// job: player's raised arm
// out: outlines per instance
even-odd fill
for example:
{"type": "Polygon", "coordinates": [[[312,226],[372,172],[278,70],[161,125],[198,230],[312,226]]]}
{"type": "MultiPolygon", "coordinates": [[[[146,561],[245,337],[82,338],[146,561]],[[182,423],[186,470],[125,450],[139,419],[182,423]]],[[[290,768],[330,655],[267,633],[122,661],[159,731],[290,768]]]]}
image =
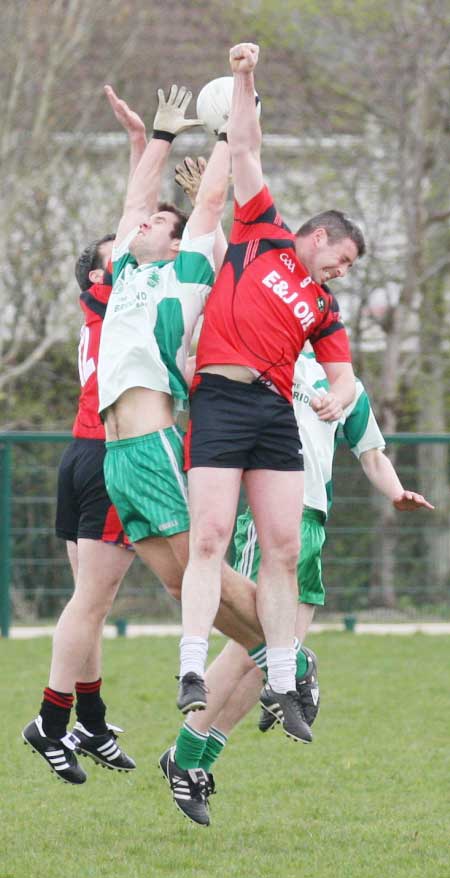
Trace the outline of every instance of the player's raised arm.
{"type": "Polygon", "coordinates": [[[182,86],[172,85],[167,100],[162,89],[158,90],[158,106],[153,125],[153,134],[128,184],[123,213],[117,233],[118,245],[132,229],[147,221],[156,209],[160,191],[162,173],[165,167],[172,142],[176,135],[187,129],[200,124],[198,120],[187,120],[185,115],[193,94],[182,86]]]}
{"type": "Polygon", "coordinates": [[[262,137],[255,103],[254,70],[258,61],[259,47],[251,43],[241,43],[230,49],[230,64],[234,79],[234,85],[230,117],[228,125],[228,140],[230,147],[235,197],[239,205],[243,205],[257,194],[263,187],[263,176],[260,156],[262,137]]]}
{"type": "Polygon", "coordinates": [[[194,209],[187,224],[191,237],[195,237],[210,233],[218,229],[224,208],[229,184],[230,162],[230,150],[226,141],[218,140],[215,145],[201,179],[195,201],[194,209]]]}
{"type": "MultiPolygon", "coordinates": [[[[188,222],[190,233],[194,237],[194,230],[199,229],[199,234],[203,234],[203,229],[210,224],[212,228],[216,230],[214,246],[214,263],[216,275],[221,268],[227,248],[227,241],[220,221],[225,203],[228,181],[227,173],[230,164],[228,148],[226,144],[218,146],[211,157],[206,186],[202,189],[204,202],[202,211],[190,218],[188,222]]],[[[175,168],[175,180],[183,189],[195,210],[197,205],[203,177],[208,166],[204,158],[200,157],[195,160],[187,156],[182,163],[175,168]]]]}
{"type": "Polygon", "coordinates": [[[131,110],[126,101],[118,97],[110,85],[105,85],[104,90],[117,121],[120,123],[127,133],[130,147],[129,168],[129,181],[133,175],[147,145],[147,140],[145,124],[141,118],[135,111],[131,110]]]}

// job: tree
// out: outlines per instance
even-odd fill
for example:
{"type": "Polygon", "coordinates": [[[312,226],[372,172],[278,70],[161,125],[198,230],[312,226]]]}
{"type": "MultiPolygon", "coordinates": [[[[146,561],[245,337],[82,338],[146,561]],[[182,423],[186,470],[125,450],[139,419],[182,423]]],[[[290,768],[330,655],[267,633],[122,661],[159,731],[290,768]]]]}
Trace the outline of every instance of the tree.
{"type": "MultiPolygon", "coordinates": [[[[369,259],[355,280],[363,283],[363,295],[352,300],[352,340],[358,372],[365,372],[366,351],[376,337],[383,350],[379,362],[379,382],[371,381],[376,391],[378,415],[386,432],[395,432],[405,409],[405,386],[420,385],[422,405],[420,423],[433,430],[448,427],[441,379],[448,353],[442,343],[447,334],[449,288],[445,272],[449,264],[450,231],[444,224],[450,216],[448,177],[450,30],[450,10],[444,0],[376,0],[317,2],[279,4],[276,20],[270,14],[270,3],[253,3],[248,15],[263,45],[262,61],[276,52],[289,76],[282,80],[298,84],[284,91],[285,115],[296,114],[303,131],[316,136],[344,132],[353,135],[350,170],[339,149],[328,157],[331,169],[321,192],[336,193],[337,183],[368,230],[369,259]],[[431,375],[435,391],[431,407],[426,389],[431,375]]],[[[373,570],[371,600],[391,605],[395,602],[396,557],[398,546],[392,510],[384,503],[379,522],[380,538],[373,570]]],[[[448,522],[448,473],[446,453],[434,451],[433,478],[426,481],[432,497],[438,493],[444,522],[448,522]]],[[[433,538],[429,540],[430,558],[438,552],[440,563],[439,582],[448,581],[450,566],[447,555],[433,538]]]]}

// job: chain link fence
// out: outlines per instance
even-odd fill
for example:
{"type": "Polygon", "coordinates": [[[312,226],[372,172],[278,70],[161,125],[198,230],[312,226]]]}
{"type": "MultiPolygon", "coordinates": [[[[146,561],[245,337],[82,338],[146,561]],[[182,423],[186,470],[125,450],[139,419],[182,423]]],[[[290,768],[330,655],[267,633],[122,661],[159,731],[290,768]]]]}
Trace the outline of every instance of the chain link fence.
{"type": "MultiPolygon", "coordinates": [[[[396,468],[405,487],[423,492],[437,507],[435,512],[397,513],[371,487],[358,462],[342,443],[337,448],[334,471],[334,506],[328,523],[323,565],[327,604],[320,618],[358,612],[358,617],[450,619],[450,556],[448,495],[449,491],[448,451],[450,435],[397,434],[387,438],[387,453],[395,459],[396,468]]],[[[0,617],[2,634],[7,634],[10,622],[25,624],[54,621],[72,592],[73,584],[64,542],[54,535],[54,525],[57,470],[62,453],[70,438],[70,434],[20,433],[2,433],[0,437],[0,617]]],[[[123,584],[114,608],[113,617],[144,621],[179,621],[179,607],[166,593],[155,576],[136,558],[123,584]]]]}

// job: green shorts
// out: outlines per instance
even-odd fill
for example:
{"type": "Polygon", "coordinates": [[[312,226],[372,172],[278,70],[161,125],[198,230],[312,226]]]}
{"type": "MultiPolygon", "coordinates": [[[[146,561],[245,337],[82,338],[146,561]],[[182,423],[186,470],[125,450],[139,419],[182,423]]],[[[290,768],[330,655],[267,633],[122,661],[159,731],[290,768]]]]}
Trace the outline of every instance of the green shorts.
{"type": "Polygon", "coordinates": [[[187,496],[187,483],[183,468],[183,432],[177,427],[172,427],[136,438],[107,442],[104,470],[107,491],[119,514],[125,532],[131,541],[135,542],[151,536],[168,536],[188,530],[190,525],[187,496]]]}
{"type": "MultiPolygon", "coordinates": [[[[304,507],[301,528],[301,550],[297,570],[297,576],[300,602],[323,606],[325,602],[325,591],[322,579],[321,553],[326,537],[324,524],[326,516],[321,511],[304,507]]],[[[249,508],[237,520],[234,538],[235,559],[234,569],[253,580],[256,581],[260,560],[260,553],[255,526],[249,508]]]]}

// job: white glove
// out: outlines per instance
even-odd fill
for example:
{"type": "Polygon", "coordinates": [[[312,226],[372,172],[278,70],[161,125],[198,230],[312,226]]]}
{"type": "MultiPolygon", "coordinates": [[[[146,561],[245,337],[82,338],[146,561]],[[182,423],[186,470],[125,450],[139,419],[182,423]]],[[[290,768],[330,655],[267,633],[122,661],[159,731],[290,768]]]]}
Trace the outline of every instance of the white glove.
{"type": "Polygon", "coordinates": [[[171,88],[167,101],[162,89],[158,89],[158,109],[155,116],[153,124],[154,130],[160,132],[166,132],[174,137],[181,132],[195,126],[199,126],[203,123],[196,119],[185,119],[185,114],[192,98],[192,92],[182,86],[179,88],[174,84],[171,88]]]}

